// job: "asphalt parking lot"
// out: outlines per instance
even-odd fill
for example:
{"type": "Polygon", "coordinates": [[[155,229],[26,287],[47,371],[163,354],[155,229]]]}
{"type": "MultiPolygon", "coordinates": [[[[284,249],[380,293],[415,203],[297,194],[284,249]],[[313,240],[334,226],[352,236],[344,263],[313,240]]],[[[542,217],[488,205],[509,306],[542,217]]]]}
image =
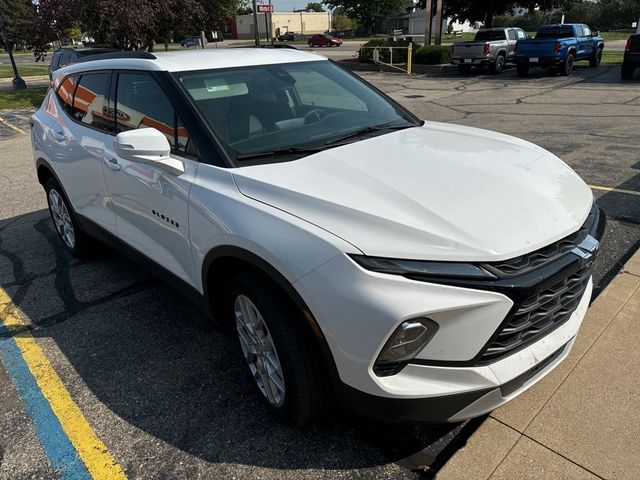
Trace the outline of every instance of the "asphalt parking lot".
{"type": "MultiPolygon", "coordinates": [[[[476,424],[430,426],[392,425],[366,420],[337,409],[316,425],[306,429],[285,427],[272,419],[260,402],[243,368],[236,344],[213,327],[195,308],[168,287],[119,254],[106,250],[93,261],[72,260],[63,250],[50,223],[43,192],[35,179],[28,137],[18,131],[26,128],[27,112],[0,112],[0,116],[18,130],[0,124],[0,284],[23,314],[29,330],[99,438],[130,478],[257,478],[270,479],[335,478],[379,478],[406,479],[428,477],[456,449],[476,424]]],[[[540,70],[521,80],[512,69],[499,76],[478,74],[462,78],[447,70],[437,75],[408,77],[400,74],[361,72],[362,76],[425,119],[451,122],[499,131],[533,141],[561,157],[591,185],[610,222],[595,273],[596,296],[640,243],[640,163],[639,158],[640,80],[621,82],[618,65],[591,69],[580,66],[571,77],[559,77],[540,70]]],[[[4,368],[0,365],[0,479],[60,478],[61,472],[53,469],[38,439],[30,413],[26,412],[4,368]]],[[[10,334],[0,332],[0,343],[10,334]]]]}

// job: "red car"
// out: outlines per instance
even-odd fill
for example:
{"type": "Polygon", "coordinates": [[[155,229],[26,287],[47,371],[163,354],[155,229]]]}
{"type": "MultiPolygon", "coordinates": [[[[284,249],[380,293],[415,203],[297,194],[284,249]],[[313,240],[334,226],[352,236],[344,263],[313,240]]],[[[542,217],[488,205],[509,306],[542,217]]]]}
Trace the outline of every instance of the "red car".
{"type": "Polygon", "coordinates": [[[341,38],[325,34],[320,34],[312,36],[308,39],[308,43],[309,47],[320,46],[318,47],[326,46],[330,47],[334,46],[338,47],[342,45],[343,41],[341,38]]]}

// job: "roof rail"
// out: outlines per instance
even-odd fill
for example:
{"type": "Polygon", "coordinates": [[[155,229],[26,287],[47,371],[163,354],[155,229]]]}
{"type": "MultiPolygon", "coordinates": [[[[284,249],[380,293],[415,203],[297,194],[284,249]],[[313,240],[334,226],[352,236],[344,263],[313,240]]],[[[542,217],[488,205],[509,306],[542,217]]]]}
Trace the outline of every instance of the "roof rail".
{"type": "Polygon", "coordinates": [[[99,54],[83,56],[70,63],[73,64],[82,63],[96,60],[117,59],[148,59],[153,60],[157,58],[156,56],[151,53],[144,51],[114,51],[116,52],[111,52],[99,54]]]}
{"type": "Polygon", "coordinates": [[[292,49],[297,50],[299,49],[294,46],[286,44],[276,44],[272,45],[269,44],[265,45],[261,45],[257,46],[253,45],[245,46],[233,47],[236,48],[266,48],[285,49],[292,49]]]}

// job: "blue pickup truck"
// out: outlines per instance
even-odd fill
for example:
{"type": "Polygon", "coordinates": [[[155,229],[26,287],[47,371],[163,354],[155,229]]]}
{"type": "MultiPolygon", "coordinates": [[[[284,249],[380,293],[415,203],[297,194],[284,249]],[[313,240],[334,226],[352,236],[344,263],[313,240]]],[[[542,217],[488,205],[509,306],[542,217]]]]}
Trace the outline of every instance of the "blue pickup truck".
{"type": "Polygon", "coordinates": [[[593,32],[586,24],[556,24],[554,25],[546,25],[541,28],[533,39],[518,40],[513,61],[517,64],[517,73],[522,76],[526,75],[531,67],[539,66],[544,67],[559,67],[560,73],[565,76],[570,74],[576,61],[588,60],[591,67],[597,67],[600,63],[604,46],[604,42],[597,32],[593,32]]]}

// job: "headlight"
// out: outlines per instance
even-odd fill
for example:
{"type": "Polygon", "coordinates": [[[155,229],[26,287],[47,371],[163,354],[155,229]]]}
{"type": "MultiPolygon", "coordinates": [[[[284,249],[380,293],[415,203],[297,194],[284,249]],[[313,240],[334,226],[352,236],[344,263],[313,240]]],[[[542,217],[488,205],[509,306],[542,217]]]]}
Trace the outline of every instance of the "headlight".
{"type": "Polygon", "coordinates": [[[468,263],[429,261],[394,259],[390,258],[372,257],[360,255],[350,255],[351,258],[363,268],[381,273],[420,277],[428,277],[478,279],[496,279],[496,276],[481,267],[468,263]]]}
{"type": "Polygon", "coordinates": [[[379,376],[389,376],[398,373],[409,361],[415,357],[433,337],[438,329],[438,324],[427,318],[417,318],[405,321],[397,328],[388,340],[378,356],[373,368],[374,372],[379,376]]]}

